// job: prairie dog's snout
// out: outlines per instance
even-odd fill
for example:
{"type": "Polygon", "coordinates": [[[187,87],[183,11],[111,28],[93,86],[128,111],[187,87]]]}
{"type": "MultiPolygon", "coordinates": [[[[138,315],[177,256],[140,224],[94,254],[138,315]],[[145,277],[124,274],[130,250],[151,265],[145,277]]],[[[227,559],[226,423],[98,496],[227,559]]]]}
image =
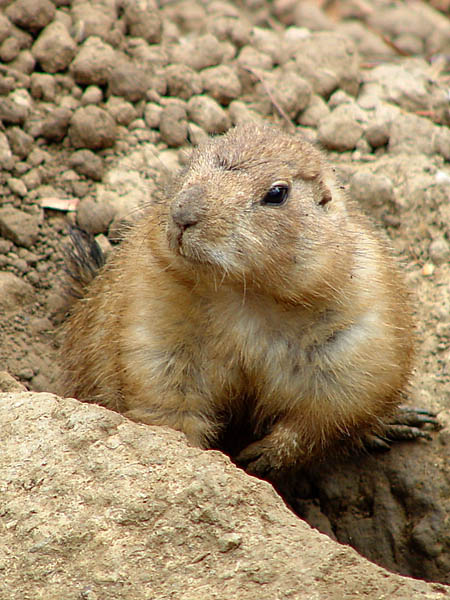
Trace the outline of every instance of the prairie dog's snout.
{"type": "Polygon", "coordinates": [[[194,184],[181,191],[173,202],[170,209],[170,220],[168,224],[168,235],[169,243],[172,249],[181,251],[183,243],[183,235],[187,229],[194,227],[206,217],[206,210],[205,199],[207,193],[205,187],[199,184],[194,184]]]}
{"type": "Polygon", "coordinates": [[[180,193],[172,205],[170,213],[174,223],[182,232],[189,227],[193,226],[203,219],[206,213],[206,208],[205,201],[207,193],[206,188],[202,185],[191,185],[180,193]]]}

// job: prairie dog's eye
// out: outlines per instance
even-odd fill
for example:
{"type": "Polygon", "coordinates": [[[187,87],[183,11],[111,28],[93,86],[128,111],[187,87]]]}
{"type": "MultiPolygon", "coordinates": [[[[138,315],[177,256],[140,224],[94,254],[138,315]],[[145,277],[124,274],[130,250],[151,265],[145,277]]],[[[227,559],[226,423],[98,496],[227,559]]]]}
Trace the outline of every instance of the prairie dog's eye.
{"type": "Polygon", "coordinates": [[[289,184],[283,181],[273,183],[270,188],[261,201],[261,204],[266,205],[279,206],[285,203],[288,197],[289,193],[289,184]]]}

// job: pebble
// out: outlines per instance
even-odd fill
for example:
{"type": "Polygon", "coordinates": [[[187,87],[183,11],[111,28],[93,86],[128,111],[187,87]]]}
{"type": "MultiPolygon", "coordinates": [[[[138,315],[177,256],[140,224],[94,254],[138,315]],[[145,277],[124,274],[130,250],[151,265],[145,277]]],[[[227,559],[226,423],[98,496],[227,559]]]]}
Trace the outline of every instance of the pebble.
{"type": "Polygon", "coordinates": [[[339,88],[353,96],[357,94],[360,82],[359,57],[354,44],[349,38],[339,33],[327,32],[318,32],[298,41],[296,53],[294,58],[299,75],[305,78],[312,86],[314,92],[324,97],[328,97],[332,92],[339,88]]]}
{"type": "Polygon", "coordinates": [[[32,168],[26,173],[22,176],[22,180],[26,187],[30,191],[36,188],[40,185],[42,181],[42,177],[40,171],[36,168],[32,168]]]}
{"type": "Polygon", "coordinates": [[[40,135],[49,141],[61,141],[66,136],[72,115],[72,111],[69,108],[59,107],[51,111],[42,121],[40,127],[40,135]]]}
{"type": "Polygon", "coordinates": [[[113,25],[118,19],[116,3],[107,1],[103,2],[92,2],[92,0],[79,0],[72,3],[72,11],[73,27],[77,41],[81,42],[87,39],[98,36],[99,38],[106,39],[111,30],[113,25]]]}
{"type": "Polygon", "coordinates": [[[423,153],[428,155],[432,155],[434,150],[434,141],[437,128],[429,119],[408,113],[401,113],[392,122],[390,128],[390,134],[388,148],[391,153],[410,153],[412,148],[417,153],[423,153]]]}
{"type": "Polygon", "coordinates": [[[33,146],[34,141],[33,137],[28,134],[22,129],[18,127],[14,126],[9,128],[6,133],[7,135],[10,147],[13,153],[21,159],[26,158],[31,151],[33,146]]]}
{"type": "Polygon", "coordinates": [[[109,78],[108,94],[121,97],[131,102],[137,102],[145,97],[149,84],[149,78],[147,74],[144,70],[132,63],[127,61],[122,61],[112,69],[109,78]]]}
{"type": "Polygon", "coordinates": [[[183,41],[179,44],[174,46],[171,50],[171,62],[177,63],[183,63],[196,71],[200,71],[206,68],[218,65],[222,62],[227,51],[224,43],[219,41],[214,35],[207,33],[207,34],[199,36],[187,41],[183,41]]]}
{"type": "Polygon", "coordinates": [[[241,83],[234,69],[226,65],[207,68],[202,71],[202,84],[205,91],[213,98],[218,101],[221,105],[228,106],[232,100],[236,99],[241,95],[242,91],[241,83]]]}
{"type": "Polygon", "coordinates": [[[330,109],[320,95],[313,94],[308,105],[301,113],[298,118],[298,123],[304,126],[311,127],[318,127],[322,120],[326,118],[330,113],[330,109]]]}
{"type": "Polygon", "coordinates": [[[158,129],[159,127],[161,116],[163,109],[160,105],[152,102],[146,104],[144,111],[144,119],[147,126],[154,129],[158,129]]]}
{"type": "Polygon", "coordinates": [[[32,47],[31,51],[33,56],[39,63],[44,71],[51,73],[55,73],[67,69],[71,62],[76,52],[77,47],[64,24],[58,21],[54,21],[43,30],[32,47]]]}
{"type": "Polygon", "coordinates": [[[395,197],[394,186],[391,179],[384,175],[376,174],[369,171],[362,170],[358,170],[351,179],[350,184],[350,195],[370,212],[374,209],[382,207],[390,208],[394,205],[395,197]]]}
{"type": "Polygon", "coordinates": [[[443,236],[435,239],[430,243],[428,251],[429,257],[433,264],[437,266],[441,265],[450,261],[450,246],[447,240],[443,236]]]}
{"type": "Polygon", "coordinates": [[[446,161],[450,161],[450,129],[447,127],[437,127],[433,142],[434,150],[442,155],[446,161]]]}
{"type": "Polygon", "coordinates": [[[11,191],[16,195],[23,198],[27,195],[27,188],[25,184],[24,184],[22,180],[15,178],[11,177],[7,179],[7,184],[11,191]]]}
{"type": "Polygon", "coordinates": [[[14,393],[27,391],[24,385],[20,383],[11,375],[5,371],[0,371],[0,391],[3,392],[14,393]]]}
{"type": "Polygon", "coordinates": [[[108,228],[114,217],[114,210],[111,204],[107,202],[97,202],[90,198],[86,198],[81,200],[78,206],[76,216],[77,224],[84,230],[95,235],[108,232],[108,228]]]}
{"type": "Polygon", "coordinates": [[[13,70],[20,72],[24,74],[29,75],[34,71],[36,65],[36,61],[30,50],[21,50],[18,55],[8,66],[13,70]]]}
{"type": "Polygon", "coordinates": [[[269,71],[273,66],[273,62],[272,58],[268,55],[250,46],[245,46],[240,52],[237,61],[239,65],[246,69],[255,70],[269,71]]]}
{"type": "Polygon", "coordinates": [[[231,123],[230,118],[220,105],[212,98],[207,96],[194,96],[187,102],[187,110],[189,118],[195,123],[204,129],[208,133],[212,134],[223,133],[230,127],[231,123]]]}
{"type": "Polygon", "coordinates": [[[16,101],[12,96],[12,93],[8,97],[0,98],[0,120],[2,120],[4,124],[13,124],[22,125],[28,115],[29,110],[27,106],[16,101]]]}
{"type": "Polygon", "coordinates": [[[162,31],[162,21],[159,9],[156,3],[152,0],[144,2],[137,2],[134,0],[128,0],[123,3],[124,11],[124,19],[130,36],[143,39],[150,44],[155,44],[160,43],[162,31]]]}
{"type": "Polygon", "coordinates": [[[0,49],[0,58],[3,62],[8,63],[12,61],[19,55],[21,47],[18,39],[13,37],[9,37],[1,44],[0,49]]]}
{"type": "Polygon", "coordinates": [[[33,167],[37,167],[43,163],[47,160],[48,153],[38,147],[35,147],[30,153],[28,157],[28,161],[33,167]]]}
{"type": "Polygon", "coordinates": [[[175,147],[184,145],[187,141],[188,131],[188,127],[186,111],[186,107],[177,103],[170,104],[163,109],[160,115],[160,120],[159,127],[162,140],[169,146],[175,147]]]}
{"type": "Polygon", "coordinates": [[[89,85],[85,90],[80,99],[81,105],[84,106],[91,104],[97,105],[101,103],[103,99],[103,93],[99,86],[89,85]]]}
{"type": "Polygon", "coordinates": [[[70,121],[69,132],[70,141],[75,148],[99,149],[113,146],[116,138],[116,124],[114,120],[108,112],[96,106],[91,106],[82,107],[75,111],[70,121]]]}
{"type": "Polygon", "coordinates": [[[78,173],[87,176],[95,181],[99,181],[103,178],[104,168],[102,158],[98,155],[89,150],[79,150],[72,154],[69,160],[69,165],[78,173]]]}
{"type": "Polygon", "coordinates": [[[54,17],[56,11],[54,3],[49,0],[15,0],[5,9],[5,14],[15,25],[31,32],[36,32],[42,29],[51,22],[54,17]]]}
{"type": "Polygon", "coordinates": [[[22,279],[12,273],[5,271],[0,271],[0,310],[7,312],[13,312],[23,306],[31,303],[34,299],[34,292],[33,287],[22,279]]]}
{"type": "Polygon", "coordinates": [[[375,149],[381,147],[386,146],[389,140],[390,134],[390,124],[387,122],[376,122],[369,124],[365,132],[365,137],[370,146],[375,149]]]}
{"type": "Polygon", "coordinates": [[[347,110],[347,105],[340,105],[321,121],[318,131],[318,139],[325,147],[331,150],[336,150],[342,152],[354,149],[358,141],[361,137],[363,133],[363,127],[353,115],[347,110]]]}
{"type": "Polygon", "coordinates": [[[0,168],[9,171],[13,168],[15,162],[13,157],[8,139],[8,138],[4,132],[0,131],[0,168]]]}
{"type": "Polygon", "coordinates": [[[80,48],[70,66],[70,71],[75,79],[76,83],[83,85],[98,85],[102,86],[107,84],[111,73],[116,64],[117,60],[116,51],[108,44],[98,37],[89,37],[80,48]]]}
{"type": "Polygon", "coordinates": [[[19,246],[31,247],[37,240],[39,233],[40,218],[36,216],[11,207],[0,208],[0,234],[7,239],[12,241],[19,246]]]}
{"type": "Polygon", "coordinates": [[[122,98],[111,96],[108,100],[105,105],[106,110],[113,116],[116,122],[120,125],[127,127],[136,119],[138,114],[136,109],[132,103],[127,101],[122,98]]]}
{"type": "Polygon", "coordinates": [[[47,102],[54,102],[56,95],[56,82],[55,78],[51,75],[46,73],[33,73],[31,76],[31,94],[33,98],[37,99],[41,99],[47,102]]]}
{"type": "Polygon", "coordinates": [[[273,92],[278,104],[291,119],[295,120],[300,112],[306,108],[310,101],[312,93],[311,85],[304,79],[292,71],[286,70],[278,74],[274,87],[273,92]]]}
{"type": "Polygon", "coordinates": [[[188,138],[193,147],[205,142],[208,138],[208,136],[204,130],[196,124],[192,123],[188,123],[188,138]]]}
{"type": "Polygon", "coordinates": [[[200,94],[203,90],[201,76],[188,66],[183,64],[171,64],[165,70],[165,77],[167,85],[168,95],[187,100],[194,95],[200,94]]]}

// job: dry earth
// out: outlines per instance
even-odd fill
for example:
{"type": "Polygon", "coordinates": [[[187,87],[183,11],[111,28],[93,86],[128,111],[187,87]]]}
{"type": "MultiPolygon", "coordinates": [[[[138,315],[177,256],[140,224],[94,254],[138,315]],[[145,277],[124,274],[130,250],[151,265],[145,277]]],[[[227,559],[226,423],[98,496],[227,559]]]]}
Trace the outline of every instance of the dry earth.
{"type": "MultiPolygon", "coordinates": [[[[448,5],[377,0],[318,3],[289,0],[235,2],[100,0],[0,0],[0,366],[32,391],[58,391],[58,326],[64,316],[62,254],[68,222],[75,222],[95,234],[106,251],[157,188],[160,175],[182,166],[190,146],[243,120],[258,116],[296,127],[326,150],[348,192],[384,227],[402,261],[409,282],[416,296],[420,350],[410,402],[437,411],[444,429],[433,434],[431,443],[401,444],[385,456],[359,456],[343,464],[319,465],[315,472],[300,475],[281,490],[294,510],[311,524],[392,571],[434,581],[450,583],[450,435],[450,95],[450,31],[448,5]]],[[[104,411],[83,407],[92,411],[92,419],[107,419],[104,411]]],[[[14,402],[4,395],[2,403],[14,402]]]]}
{"type": "Polygon", "coordinates": [[[222,453],[188,448],[181,434],[167,429],[138,425],[109,410],[46,394],[13,393],[0,395],[0,427],[7,444],[0,456],[2,505],[2,542],[0,546],[0,598],[7,600],[141,600],[145,599],[178,600],[275,600],[354,600],[358,598],[406,600],[443,600],[450,596],[449,586],[405,578],[388,572],[362,558],[351,548],[337,544],[313,529],[289,511],[268,483],[256,480],[235,467],[222,453]]]}

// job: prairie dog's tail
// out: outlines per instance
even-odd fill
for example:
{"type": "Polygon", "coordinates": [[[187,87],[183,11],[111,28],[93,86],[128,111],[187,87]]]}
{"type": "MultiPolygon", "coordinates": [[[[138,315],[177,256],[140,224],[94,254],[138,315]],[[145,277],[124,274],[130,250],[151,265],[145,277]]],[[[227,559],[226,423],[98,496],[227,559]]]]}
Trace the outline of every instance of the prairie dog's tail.
{"type": "Polygon", "coordinates": [[[105,265],[105,255],[96,241],[93,235],[75,226],[71,226],[69,232],[71,243],[66,247],[65,258],[65,271],[68,276],[67,287],[68,295],[75,299],[83,298],[87,288],[98,272],[105,265]]]}

